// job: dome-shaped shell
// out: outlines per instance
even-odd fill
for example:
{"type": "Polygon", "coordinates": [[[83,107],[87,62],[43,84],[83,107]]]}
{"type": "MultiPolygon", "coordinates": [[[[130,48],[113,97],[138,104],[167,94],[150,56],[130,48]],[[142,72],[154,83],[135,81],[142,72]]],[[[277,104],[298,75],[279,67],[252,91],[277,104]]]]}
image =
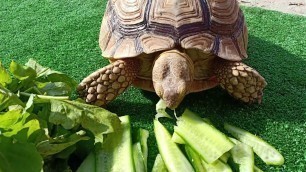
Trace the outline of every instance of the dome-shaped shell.
{"type": "Polygon", "coordinates": [[[101,28],[99,42],[103,57],[119,59],[120,58],[135,57],[142,53],[150,54],[159,51],[171,49],[178,46],[187,49],[195,48],[207,53],[212,53],[222,58],[237,61],[247,57],[246,49],[247,47],[247,29],[243,14],[236,0],[109,0],[106,9],[101,28]]]}

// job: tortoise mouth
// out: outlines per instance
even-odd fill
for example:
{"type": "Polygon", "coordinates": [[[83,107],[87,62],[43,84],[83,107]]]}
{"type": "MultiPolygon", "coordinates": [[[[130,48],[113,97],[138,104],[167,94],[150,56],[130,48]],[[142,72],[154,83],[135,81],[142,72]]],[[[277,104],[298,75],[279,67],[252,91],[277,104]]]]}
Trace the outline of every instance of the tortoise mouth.
{"type": "Polygon", "coordinates": [[[181,103],[185,96],[185,93],[184,92],[180,93],[179,91],[167,90],[168,91],[164,91],[164,92],[161,97],[162,97],[162,98],[166,104],[167,107],[173,110],[178,107],[180,103],[181,103]]]}

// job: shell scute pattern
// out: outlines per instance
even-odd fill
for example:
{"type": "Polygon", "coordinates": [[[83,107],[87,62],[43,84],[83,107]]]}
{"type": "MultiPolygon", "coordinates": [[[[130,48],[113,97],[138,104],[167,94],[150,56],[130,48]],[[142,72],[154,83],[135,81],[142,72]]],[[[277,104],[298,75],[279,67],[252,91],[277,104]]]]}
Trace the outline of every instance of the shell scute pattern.
{"type": "Polygon", "coordinates": [[[247,29],[243,14],[238,5],[237,0],[113,0],[108,2],[101,28],[99,41],[104,57],[117,59],[122,58],[135,57],[143,53],[150,54],[159,51],[168,50],[178,46],[188,49],[196,48],[207,54],[211,53],[228,60],[240,60],[247,57],[246,51],[247,39],[247,29]]]}

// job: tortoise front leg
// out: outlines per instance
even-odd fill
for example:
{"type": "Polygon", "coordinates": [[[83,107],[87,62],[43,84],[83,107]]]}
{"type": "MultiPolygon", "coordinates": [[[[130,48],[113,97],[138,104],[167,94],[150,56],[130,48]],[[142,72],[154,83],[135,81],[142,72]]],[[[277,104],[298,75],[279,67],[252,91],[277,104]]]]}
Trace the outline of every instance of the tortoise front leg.
{"type": "Polygon", "coordinates": [[[218,60],[215,64],[215,72],[222,88],[226,90],[231,95],[235,98],[244,102],[249,103],[256,102],[261,103],[263,94],[263,89],[267,84],[264,78],[254,69],[241,62],[234,62],[222,60],[218,60]]]}
{"type": "Polygon", "coordinates": [[[101,106],[105,105],[114,99],[120,94],[128,87],[132,84],[133,80],[135,79],[139,68],[139,64],[138,60],[134,58],[135,59],[130,59],[118,60],[100,69],[99,69],[82,80],[77,89],[80,96],[82,98],[88,103],[98,105],[96,106],[101,106]]]}

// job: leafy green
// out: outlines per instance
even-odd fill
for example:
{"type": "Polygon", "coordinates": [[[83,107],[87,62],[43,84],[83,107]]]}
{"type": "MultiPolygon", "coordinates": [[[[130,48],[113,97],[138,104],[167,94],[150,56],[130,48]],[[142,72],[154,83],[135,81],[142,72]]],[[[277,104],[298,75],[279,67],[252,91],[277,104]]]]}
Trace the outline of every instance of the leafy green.
{"type": "Polygon", "coordinates": [[[52,155],[60,152],[69,147],[82,140],[89,140],[89,136],[85,136],[86,132],[81,130],[81,131],[75,133],[69,136],[65,136],[63,135],[59,137],[57,137],[53,139],[46,140],[41,142],[36,146],[39,153],[44,157],[52,155]]]}
{"type": "Polygon", "coordinates": [[[14,61],[12,61],[10,65],[10,71],[14,76],[16,78],[21,81],[28,80],[33,80],[36,76],[36,72],[33,68],[25,66],[23,66],[19,64],[14,61]]]}
{"type": "Polygon", "coordinates": [[[39,121],[36,119],[30,119],[33,118],[32,115],[19,109],[17,110],[11,110],[7,112],[0,115],[0,122],[1,120],[0,128],[1,134],[6,137],[9,137],[17,139],[17,140],[25,142],[29,140],[31,137],[33,135],[40,131],[41,129],[39,121]]]}
{"type": "Polygon", "coordinates": [[[12,80],[10,76],[10,75],[2,65],[0,61],[0,77],[1,75],[0,80],[0,84],[4,86],[5,86],[10,83],[12,82],[12,80]]]}
{"type": "Polygon", "coordinates": [[[18,96],[9,90],[4,87],[5,86],[0,85],[0,111],[1,111],[7,108],[12,105],[20,105],[24,107],[25,105],[19,98],[18,96]]]}
{"type": "Polygon", "coordinates": [[[26,171],[37,172],[41,171],[43,163],[43,159],[42,158],[38,152],[34,144],[30,143],[25,143],[13,141],[13,139],[4,137],[0,135],[0,171],[7,172],[26,171]]]}
{"type": "Polygon", "coordinates": [[[39,90],[45,94],[52,96],[59,96],[68,95],[72,92],[71,88],[67,83],[61,82],[47,82],[43,83],[39,82],[36,82],[37,87],[39,90]]]}
{"type": "Polygon", "coordinates": [[[78,83],[67,75],[57,71],[51,70],[50,68],[46,67],[44,67],[39,64],[34,60],[33,59],[29,59],[29,60],[25,65],[29,67],[30,67],[35,70],[38,76],[37,78],[42,81],[45,80],[49,81],[53,83],[57,82],[61,82],[65,83],[70,86],[68,87],[74,88],[77,84],[78,83]]]}
{"type": "Polygon", "coordinates": [[[67,75],[42,66],[31,58],[25,65],[12,61],[7,71],[0,63],[0,171],[49,171],[56,170],[60,171],[71,170],[71,158],[77,156],[85,158],[94,147],[96,142],[103,142],[104,135],[115,131],[121,126],[121,122],[116,114],[110,112],[102,108],[80,102],[79,100],[69,100],[69,98],[76,88],[76,81],[67,75]]]}
{"type": "Polygon", "coordinates": [[[102,108],[95,106],[82,103],[75,101],[63,100],[51,100],[51,111],[49,119],[50,122],[58,125],[62,125],[66,129],[71,129],[75,127],[80,125],[84,128],[89,130],[94,134],[96,138],[95,137],[96,142],[103,142],[103,138],[102,134],[106,134],[116,131],[120,126],[120,121],[116,114],[110,112],[102,108]]]}
{"type": "Polygon", "coordinates": [[[17,123],[20,117],[20,110],[12,110],[5,113],[2,113],[0,116],[0,122],[1,120],[0,127],[1,128],[7,128],[17,123]]]}

